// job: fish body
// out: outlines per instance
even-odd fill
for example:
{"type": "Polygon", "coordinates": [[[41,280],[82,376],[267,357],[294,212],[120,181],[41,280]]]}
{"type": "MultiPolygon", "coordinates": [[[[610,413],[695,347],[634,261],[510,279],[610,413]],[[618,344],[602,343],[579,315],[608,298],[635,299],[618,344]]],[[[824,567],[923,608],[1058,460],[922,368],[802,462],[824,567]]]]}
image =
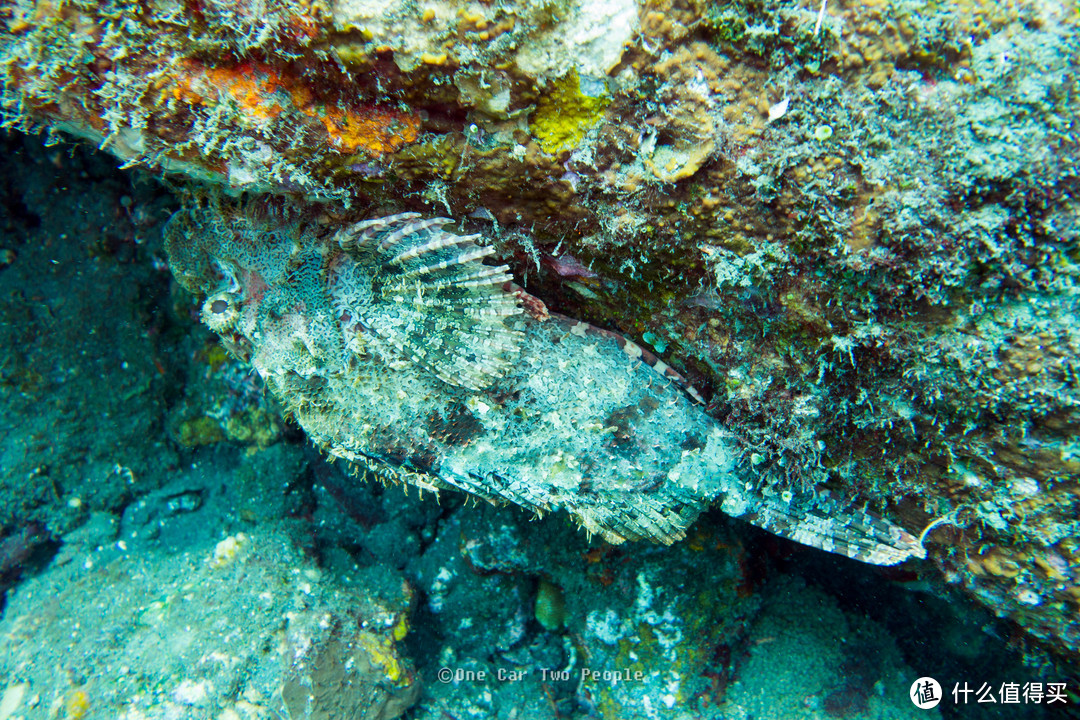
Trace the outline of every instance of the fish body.
{"type": "Polygon", "coordinates": [[[682,387],[678,374],[628,340],[557,314],[534,311],[543,305],[512,285],[508,268],[483,262],[492,252],[479,236],[460,236],[445,230],[450,220],[401,214],[329,230],[279,216],[208,207],[180,211],[166,230],[169,260],[181,284],[204,299],[202,315],[238,357],[250,363],[314,441],[327,451],[385,479],[405,481],[427,489],[457,488],[492,501],[511,502],[537,512],[564,511],[587,530],[615,543],[630,540],[677,541],[702,510],[715,503],[728,513],[795,540],[873,563],[890,564],[925,553],[912,535],[876,516],[835,507],[815,496],[801,499],[759,495],[739,471],[733,436],[699,407],[697,394],[682,387]]]}

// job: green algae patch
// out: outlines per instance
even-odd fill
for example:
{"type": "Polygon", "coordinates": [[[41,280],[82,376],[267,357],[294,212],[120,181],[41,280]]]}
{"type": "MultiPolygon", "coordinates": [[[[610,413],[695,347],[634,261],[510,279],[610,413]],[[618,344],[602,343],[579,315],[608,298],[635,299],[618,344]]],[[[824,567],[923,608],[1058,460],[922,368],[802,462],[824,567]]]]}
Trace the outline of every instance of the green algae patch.
{"type": "Polygon", "coordinates": [[[600,123],[611,100],[605,97],[592,97],[581,92],[580,79],[575,69],[563,77],[553,82],[550,91],[539,98],[536,110],[530,122],[530,129],[544,151],[551,154],[577,147],[588,131],[600,123]]]}
{"type": "Polygon", "coordinates": [[[535,604],[535,617],[544,629],[550,631],[557,631],[564,626],[566,619],[565,601],[562,590],[556,585],[545,579],[541,579],[538,588],[535,604]]]}

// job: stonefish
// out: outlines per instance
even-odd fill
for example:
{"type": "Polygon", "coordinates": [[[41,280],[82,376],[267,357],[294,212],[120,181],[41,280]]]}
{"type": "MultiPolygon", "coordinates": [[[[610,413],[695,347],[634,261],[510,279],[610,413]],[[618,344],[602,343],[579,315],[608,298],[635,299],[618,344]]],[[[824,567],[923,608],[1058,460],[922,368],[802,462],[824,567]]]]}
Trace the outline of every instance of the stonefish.
{"type": "Polygon", "coordinates": [[[820,494],[760,493],[737,466],[732,435],[700,408],[674,371],[622,337],[545,311],[543,304],[514,285],[507,267],[482,262],[494,252],[480,236],[449,233],[450,220],[405,213],[330,229],[302,215],[255,206],[242,210],[211,203],[178,212],[166,229],[166,248],[179,283],[202,299],[202,317],[236,356],[251,365],[315,442],[327,451],[387,480],[403,481],[428,489],[457,488],[491,501],[508,501],[537,512],[564,510],[588,531],[614,543],[642,538],[671,544],[713,502],[725,512],[795,541],[875,564],[891,564],[926,554],[917,538],[880,517],[846,507],[820,494]]]}

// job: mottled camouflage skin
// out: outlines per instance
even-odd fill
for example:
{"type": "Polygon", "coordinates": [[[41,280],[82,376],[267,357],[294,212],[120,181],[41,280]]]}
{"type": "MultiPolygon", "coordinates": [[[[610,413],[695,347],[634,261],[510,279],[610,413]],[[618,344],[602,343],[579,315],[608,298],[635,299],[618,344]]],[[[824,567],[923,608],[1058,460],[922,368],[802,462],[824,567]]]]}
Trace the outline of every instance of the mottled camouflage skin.
{"type": "Polygon", "coordinates": [[[447,220],[425,221],[413,215],[390,216],[334,231],[300,223],[215,208],[179,212],[166,231],[172,269],[185,287],[205,299],[203,316],[236,355],[252,365],[319,446],[385,479],[402,480],[428,489],[455,487],[490,500],[505,500],[540,512],[564,509],[582,526],[612,542],[643,538],[671,544],[712,501],[730,514],[797,541],[872,563],[891,564],[925,553],[916,538],[874,515],[851,511],[822,497],[761,497],[738,472],[730,434],[694,403],[700,398],[671,368],[622,337],[561,316],[535,311],[541,304],[510,285],[506,269],[480,263],[491,252],[472,237],[458,237],[441,230],[447,220]]]}

